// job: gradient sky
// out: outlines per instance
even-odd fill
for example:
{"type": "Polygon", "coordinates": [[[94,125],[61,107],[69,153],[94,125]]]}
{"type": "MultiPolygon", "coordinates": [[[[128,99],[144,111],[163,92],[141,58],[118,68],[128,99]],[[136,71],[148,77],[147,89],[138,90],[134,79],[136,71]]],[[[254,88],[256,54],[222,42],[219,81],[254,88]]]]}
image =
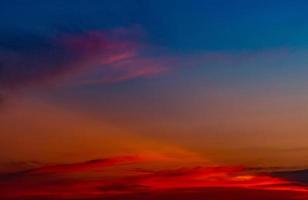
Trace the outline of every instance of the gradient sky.
{"type": "Polygon", "coordinates": [[[27,0],[1,0],[0,5],[0,197],[5,200],[62,199],[187,199],[244,200],[248,199],[291,200],[308,198],[308,123],[308,78],[308,2],[301,0],[286,1],[264,0],[158,0],[154,1],[138,0],[55,0],[51,1],[27,0]]]}

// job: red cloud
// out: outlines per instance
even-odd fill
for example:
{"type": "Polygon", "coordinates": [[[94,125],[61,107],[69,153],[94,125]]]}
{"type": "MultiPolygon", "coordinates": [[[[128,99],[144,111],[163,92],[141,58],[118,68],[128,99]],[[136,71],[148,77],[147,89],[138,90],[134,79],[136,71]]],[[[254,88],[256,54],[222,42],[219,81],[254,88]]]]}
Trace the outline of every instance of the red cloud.
{"type": "Polygon", "coordinates": [[[232,199],[243,200],[248,198],[253,200],[266,199],[286,199],[284,200],[306,199],[308,192],[308,188],[290,181],[265,174],[254,174],[241,167],[199,167],[158,170],[134,170],[128,165],[124,165],[121,169],[113,168],[118,165],[128,163],[137,164],[141,161],[146,161],[146,159],[136,156],[125,156],[84,162],[72,164],[65,164],[50,166],[44,166],[23,172],[19,172],[12,174],[3,174],[0,178],[0,195],[1,199],[42,199],[46,198],[59,199],[106,199],[168,199],[172,198],[179,199],[210,199],[228,200],[232,199]],[[94,172],[101,168],[105,168],[104,173],[101,172],[90,175],[89,172],[94,172]],[[106,168],[118,171],[116,175],[109,173],[106,168]],[[78,172],[80,175],[71,174],[78,172]]]}

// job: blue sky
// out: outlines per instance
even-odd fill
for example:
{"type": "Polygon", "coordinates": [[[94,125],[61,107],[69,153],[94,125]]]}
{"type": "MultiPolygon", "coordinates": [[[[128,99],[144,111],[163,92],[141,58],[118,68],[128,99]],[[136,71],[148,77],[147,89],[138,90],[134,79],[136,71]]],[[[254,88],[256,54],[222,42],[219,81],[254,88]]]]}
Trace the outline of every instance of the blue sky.
{"type": "Polygon", "coordinates": [[[126,27],[134,25],[139,25],[148,33],[150,42],[164,46],[179,51],[203,51],[207,50],[228,51],[239,51],[277,48],[281,47],[294,48],[305,48],[308,42],[305,37],[308,29],[306,23],[308,17],[307,13],[308,3],[304,1],[244,1],[240,0],[232,1],[223,0],[211,1],[196,0],[190,1],[150,1],[70,1],[53,1],[47,2],[28,0],[30,1],[1,1],[1,28],[8,32],[23,31],[46,34],[58,31],[75,31],[87,29],[108,29],[116,27],[126,27]]]}

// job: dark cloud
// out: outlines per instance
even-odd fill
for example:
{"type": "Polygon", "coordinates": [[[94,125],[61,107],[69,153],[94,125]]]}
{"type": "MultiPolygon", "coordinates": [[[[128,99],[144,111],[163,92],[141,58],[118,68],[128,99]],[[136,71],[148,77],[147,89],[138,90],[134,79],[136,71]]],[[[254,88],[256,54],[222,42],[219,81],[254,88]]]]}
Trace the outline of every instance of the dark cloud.
{"type": "Polygon", "coordinates": [[[65,68],[72,59],[72,55],[68,52],[59,44],[53,43],[49,37],[41,37],[29,34],[27,35],[16,35],[8,37],[2,36],[0,46],[0,87],[3,89],[13,89],[23,87],[45,81],[66,70],[65,68]]]}
{"type": "MultiPolygon", "coordinates": [[[[4,173],[0,174],[0,178],[1,180],[13,178],[22,178],[27,176],[36,175],[41,175],[45,176],[46,175],[61,174],[80,173],[90,171],[92,171],[96,169],[101,169],[105,167],[111,167],[114,165],[134,163],[139,163],[142,159],[143,158],[136,156],[124,156],[120,157],[116,157],[101,159],[92,160],[84,162],[76,163],[63,164],[53,165],[44,165],[42,166],[29,168],[30,164],[32,164],[32,167],[34,162],[26,162],[28,163],[23,162],[15,163],[20,167],[24,168],[25,164],[26,165],[28,169],[16,171],[17,172],[8,173],[4,173]]],[[[38,165],[37,161],[35,164],[38,165]]]]}
{"type": "Polygon", "coordinates": [[[308,185],[308,169],[303,169],[305,170],[286,171],[273,172],[272,175],[275,176],[287,179],[288,180],[297,182],[303,184],[308,185]]]}

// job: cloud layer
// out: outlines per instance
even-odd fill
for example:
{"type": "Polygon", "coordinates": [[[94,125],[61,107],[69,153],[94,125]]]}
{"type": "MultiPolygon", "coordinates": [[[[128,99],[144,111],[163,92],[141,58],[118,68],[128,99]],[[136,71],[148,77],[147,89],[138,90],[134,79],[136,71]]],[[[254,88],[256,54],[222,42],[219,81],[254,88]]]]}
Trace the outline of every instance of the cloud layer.
{"type": "Polygon", "coordinates": [[[137,156],[122,156],[95,160],[77,163],[52,165],[43,166],[11,173],[1,173],[0,180],[1,189],[0,194],[1,199],[93,199],[168,199],[172,198],[187,199],[194,197],[194,199],[234,199],[243,200],[248,198],[253,199],[284,199],[288,200],[297,199],[306,199],[308,192],[308,187],[280,177],[274,177],[269,174],[259,174],[248,171],[241,167],[215,166],[202,167],[168,168],[150,169],[143,166],[148,162],[163,162],[149,158],[137,156]]]}

